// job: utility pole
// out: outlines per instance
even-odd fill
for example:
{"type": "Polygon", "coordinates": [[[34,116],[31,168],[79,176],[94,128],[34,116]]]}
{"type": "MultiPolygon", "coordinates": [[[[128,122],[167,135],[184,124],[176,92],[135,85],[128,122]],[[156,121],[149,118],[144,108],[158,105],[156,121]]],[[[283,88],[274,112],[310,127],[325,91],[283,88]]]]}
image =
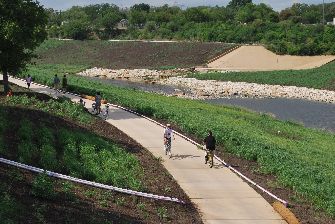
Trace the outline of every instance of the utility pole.
{"type": "Polygon", "coordinates": [[[324,0],[323,1],[323,23],[322,21],[323,25],[325,25],[325,9],[324,0]]]}

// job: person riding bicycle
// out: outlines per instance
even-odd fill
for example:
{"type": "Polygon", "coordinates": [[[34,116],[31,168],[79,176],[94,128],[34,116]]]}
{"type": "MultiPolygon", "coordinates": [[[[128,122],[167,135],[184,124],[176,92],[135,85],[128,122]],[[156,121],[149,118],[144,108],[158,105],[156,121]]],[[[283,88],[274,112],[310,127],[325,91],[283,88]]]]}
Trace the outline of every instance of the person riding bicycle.
{"type": "Polygon", "coordinates": [[[212,132],[210,129],[208,132],[208,136],[204,139],[205,149],[206,149],[205,164],[210,160],[211,163],[210,168],[212,168],[214,163],[213,160],[215,148],[216,141],[214,135],[213,137],[212,132]]]}

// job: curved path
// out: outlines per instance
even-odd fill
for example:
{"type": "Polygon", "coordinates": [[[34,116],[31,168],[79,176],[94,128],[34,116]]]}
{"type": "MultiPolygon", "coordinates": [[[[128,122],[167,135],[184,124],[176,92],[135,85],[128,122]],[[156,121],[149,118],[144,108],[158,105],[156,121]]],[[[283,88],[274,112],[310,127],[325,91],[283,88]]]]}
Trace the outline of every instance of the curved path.
{"type": "MultiPolygon", "coordinates": [[[[162,137],[163,133],[163,128],[145,119],[120,109],[114,107],[110,107],[110,117],[106,120],[134,139],[151,152],[154,156],[163,158],[163,164],[166,168],[197,206],[202,216],[204,223],[210,223],[215,224],[219,223],[232,224],[281,224],[286,223],[274,210],[268,202],[252,188],[235,174],[228,169],[216,162],[213,169],[204,164],[204,151],[198,150],[194,145],[178,136],[176,136],[176,140],[172,142],[172,151],[173,157],[170,159],[164,154],[162,137]]],[[[54,97],[64,96],[69,98],[75,102],[79,102],[79,97],[68,94],[61,94],[51,89],[32,84],[30,90],[50,95],[54,97]]],[[[14,83],[20,86],[27,87],[24,81],[10,78],[10,82],[14,83]]],[[[92,101],[86,100],[86,108],[91,108],[92,101]]],[[[2,79],[2,75],[0,75],[0,80],[2,79]]]]}

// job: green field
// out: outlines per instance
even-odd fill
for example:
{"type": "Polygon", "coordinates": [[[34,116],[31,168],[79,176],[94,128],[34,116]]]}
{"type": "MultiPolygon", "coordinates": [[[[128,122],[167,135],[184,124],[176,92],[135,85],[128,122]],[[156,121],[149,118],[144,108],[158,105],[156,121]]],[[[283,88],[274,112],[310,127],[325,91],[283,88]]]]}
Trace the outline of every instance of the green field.
{"type": "MultiPolygon", "coordinates": [[[[335,195],[333,191],[335,187],[335,168],[334,164],[335,158],[335,135],[330,133],[306,128],[295,123],[278,121],[266,115],[261,115],[240,109],[208,104],[198,101],[169,97],[128,89],[114,87],[85,79],[86,78],[71,76],[69,80],[69,87],[71,91],[93,95],[98,90],[111,102],[116,103],[135,110],[141,113],[155,118],[168,120],[178,125],[184,132],[196,135],[200,138],[206,135],[206,129],[212,129],[219,143],[225,146],[225,150],[241,157],[258,162],[262,172],[274,174],[282,186],[290,188],[310,201],[318,208],[327,211],[330,215],[335,216],[335,195]]],[[[66,70],[66,66],[60,65],[53,65],[50,71],[43,65],[32,68],[41,72],[32,73],[37,82],[48,83],[57,69],[66,70]]]]}
{"type": "Polygon", "coordinates": [[[335,90],[335,62],[333,62],[318,68],[303,70],[274,71],[250,72],[240,72],[218,73],[208,73],[204,74],[196,73],[188,75],[188,77],[192,78],[196,78],[202,80],[217,80],[221,81],[244,82],[277,85],[295,86],[322,89],[335,90]]]}

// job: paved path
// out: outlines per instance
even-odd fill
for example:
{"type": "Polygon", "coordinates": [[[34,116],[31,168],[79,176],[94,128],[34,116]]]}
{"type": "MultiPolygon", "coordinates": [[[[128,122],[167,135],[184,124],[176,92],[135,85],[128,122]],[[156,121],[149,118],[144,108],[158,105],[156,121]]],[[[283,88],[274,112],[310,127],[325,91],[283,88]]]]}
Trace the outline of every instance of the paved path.
{"type": "MultiPolygon", "coordinates": [[[[224,167],[217,162],[212,169],[204,164],[204,152],[197,149],[197,147],[176,135],[176,140],[172,142],[172,152],[173,156],[170,160],[163,151],[163,128],[145,119],[120,109],[112,107],[110,107],[110,117],[107,121],[121,130],[139,143],[151,152],[154,156],[163,158],[163,164],[196,205],[200,211],[204,223],[218,224],[216,223],[235,224],[281,224],[286,223],[273,209],[257,192],[228,169],[224,167]]],[[[55,97],[62,95],[72,99],[72,101],[78,102],[80,98],[69,94],[59,94],[53,90],[32,84],[31,89],[35,91],[51,95],[55,97]]],[[[10,78],[10,82],[26,87],[25,82],[16,80],[10,78]]],[[[91,108],[92,101],[86,100],[86,107],[91,108]]],[[[0,74],[0,80],[3,78],[0,74]]]]}

